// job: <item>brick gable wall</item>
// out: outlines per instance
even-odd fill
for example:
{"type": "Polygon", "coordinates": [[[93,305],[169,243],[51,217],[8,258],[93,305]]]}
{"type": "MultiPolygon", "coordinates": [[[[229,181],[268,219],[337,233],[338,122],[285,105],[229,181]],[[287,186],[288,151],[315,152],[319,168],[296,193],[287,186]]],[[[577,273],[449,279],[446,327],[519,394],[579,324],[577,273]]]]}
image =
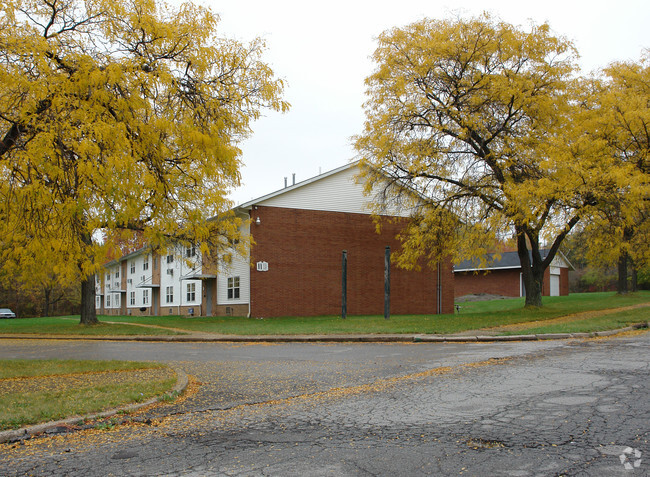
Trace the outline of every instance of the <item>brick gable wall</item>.
{"type": "MultiPolygon", "coordinates": [[[[349,315],[383,315],[384,301],[384,251],[388,244],[394,252],[400,245],[394,237],[401,228],[399,224],[384,223],[381,235],[377,234],[371,217],[365,214],[357,214],[259,206],[253,206],[251,232],[255,243],[251,249],[252,262],[263,261],[268,263],[268,272],[258,272],[254,266],[251,272],[251,317],[337,315],[341,313],[342,250],[348,251],[348,283],[347,310],[349,315]],[[259,225],[254,224],[257,217],[261,220],[259,225]]],[[[424,268],[420,271],[406,271],[391,266],[391,314],[434,314],[437,309],[436,299],[437,271],[424,268]]],[[[441,276],[443,313],[453,313],[453,276],[450,262],[442,265],[441,276]]]]}

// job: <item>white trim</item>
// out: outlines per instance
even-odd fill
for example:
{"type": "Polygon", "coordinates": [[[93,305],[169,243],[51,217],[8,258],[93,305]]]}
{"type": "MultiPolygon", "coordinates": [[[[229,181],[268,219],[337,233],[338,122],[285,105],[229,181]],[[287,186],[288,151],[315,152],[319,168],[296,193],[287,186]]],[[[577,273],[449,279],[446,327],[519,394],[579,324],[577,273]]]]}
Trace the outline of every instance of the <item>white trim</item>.
{"type": "MultiPolygon", "coordinates": [[[[572,264],[566,258],[562,252],[558,250],[554,258],[548,268],[549,268],[550,270],[551,266],[559,268],[566,268],[570,270],[575,270],[572,264]],[[562,260],[566,263],[560,264],[556,263],[560,260],[562,260]]],[[[514,266],[501,267],[495,266],[490,266],[482,268],[467,268],[463,269],[455,268],[453,270],[454,273],[458,272],[479,271],[501,270],[514,269],[520,269],[522,265],[518,265],[514,266]]]]}
{"type": "Polygon", "coordinates": [[[520,269],[521,267],[519,264],[518,266],[500,267],[475,268],[459,269],[454,268],[454,272],[479,271],[501,270],[512,269],[520,269]]]}

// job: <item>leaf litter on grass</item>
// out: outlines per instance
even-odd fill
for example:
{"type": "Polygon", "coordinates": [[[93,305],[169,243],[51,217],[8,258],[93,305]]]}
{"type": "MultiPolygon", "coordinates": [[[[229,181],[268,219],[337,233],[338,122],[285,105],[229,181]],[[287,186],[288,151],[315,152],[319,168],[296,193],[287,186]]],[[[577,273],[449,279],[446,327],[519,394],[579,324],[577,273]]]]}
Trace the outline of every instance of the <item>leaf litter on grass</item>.
{"type": "Polygon", "coordinates": [[[520,323],[487,328],[480,330],[492,333],[498,333],[519,332],[547,326],[563,324],[587,320],[617,313],[634,310],[641,308],[646,308],[650,306],[647,302],[613,309],[609,309],[588,311],[573,314],[549,319],[520,323]]]}

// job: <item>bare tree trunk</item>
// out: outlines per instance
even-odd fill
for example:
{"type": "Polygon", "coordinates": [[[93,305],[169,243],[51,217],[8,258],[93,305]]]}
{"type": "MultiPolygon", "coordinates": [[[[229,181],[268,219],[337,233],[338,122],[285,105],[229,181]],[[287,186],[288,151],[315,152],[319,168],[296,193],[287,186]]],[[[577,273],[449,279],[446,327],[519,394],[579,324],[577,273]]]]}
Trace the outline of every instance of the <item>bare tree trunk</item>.
{"type": "Polygon", "coordinates": [[[619,253],[618,270],[617,293],[621,294],[625,294],[629,292],[628,283],[628,265],[632,264],[631,259],[627,251],[624,247],[628,245],[633,236],[634,230],[630,227],[626,227],[623,232],[622,242],[623,240],[623,247],[619,253]]]}
{"type": "Polygon", "coordinates": [[[95,275],[93,274],[82,280],[81,287],[81,313],[80,324],[90,325],[99,323],[96,313],[95,302],[95,275]]]}
{"type": "Polygon", "coordinates": [[[627,272],[628,266],[628,255],[626,251],[621,251],[619,255],[618,264],[617,294],[624,294],[628,293],[628,282],[627,278],[628,274],[627,272]]]}
{"type": "Polygon", "coordinates": [[[526,294],[525,299],[525,307],[542,307],[542,289],[544,270],[539,252],[534,247],[530,254],[526,240],[526,234],[522,231],[518,231],[517,238],[518,254],[521,266],[523,280],[526,294]]]}
{"type": "Polygon", "coordinates": [[[638,282],[637,284],[638,276],[637,269],[635,264],[633,260],[631,259],[630,258],[631,270],[631,280],[630,287],[632,292],[634,292],[638,291],[638,282]]]}
{"type": "MultiPolygon", "coordinates": [[[[95,302],[95,275],[91,274],[82,279],[81,285],[80,324],[91,325],[99,323],[96,313],[95,302]]],[[[83,242],[87,245],[92,245],[92,235],[86,234],[81,237],[83,242]]],[[[83,267],[80,262],[79,267],[81,272],[83,273],[83,267]]]]}
{"type": "Polygon", "coordinates": [[[43,290],[44,294],[44,299],[43,308],[42,312],[44,317],[46,317],[50,316],[50,302],[52,289],[46,286],[45,286],[43,290]]]}

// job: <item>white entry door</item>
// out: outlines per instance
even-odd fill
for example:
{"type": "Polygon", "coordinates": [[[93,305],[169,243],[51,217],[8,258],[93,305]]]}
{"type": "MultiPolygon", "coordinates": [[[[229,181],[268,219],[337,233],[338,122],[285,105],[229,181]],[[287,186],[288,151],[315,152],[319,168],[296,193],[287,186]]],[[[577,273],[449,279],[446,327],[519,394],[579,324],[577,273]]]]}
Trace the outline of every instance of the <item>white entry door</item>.
{"type": "Polygon", "coordinates": [[[560,275],[550,275],[550,296],[560,296],[560,275]]]}

